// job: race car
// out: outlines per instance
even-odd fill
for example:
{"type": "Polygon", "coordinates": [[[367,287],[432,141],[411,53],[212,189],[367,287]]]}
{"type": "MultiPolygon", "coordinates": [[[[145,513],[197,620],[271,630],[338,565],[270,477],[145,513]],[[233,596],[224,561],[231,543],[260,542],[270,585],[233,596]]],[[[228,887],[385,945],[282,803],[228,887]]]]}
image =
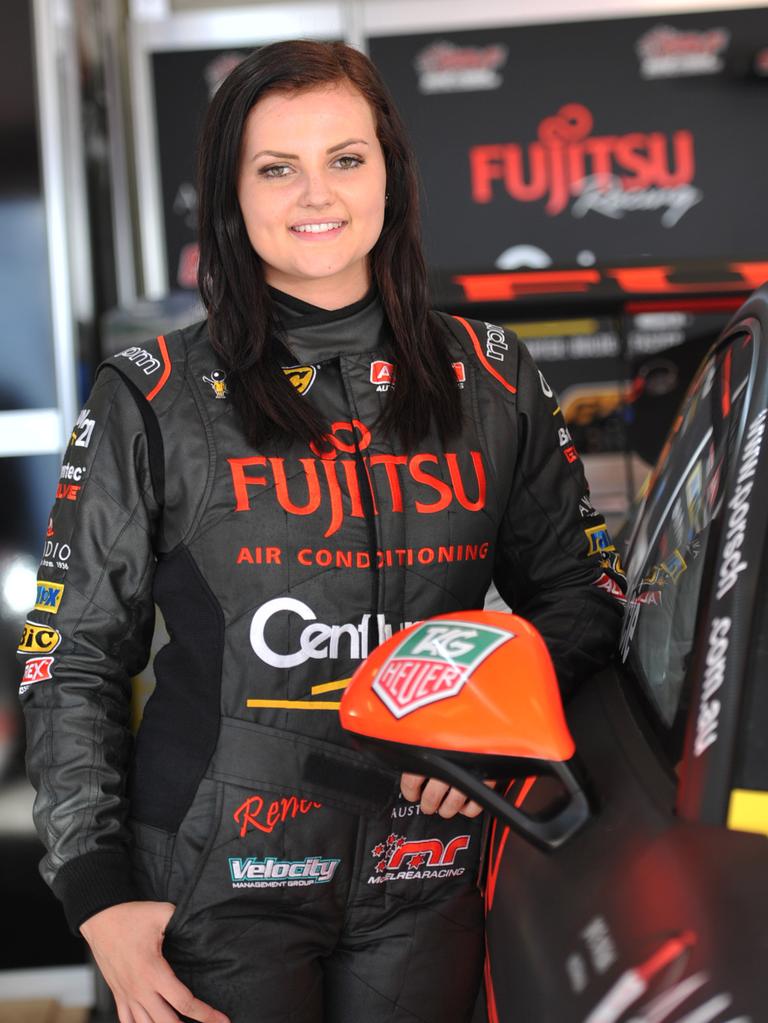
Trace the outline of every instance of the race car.
{"type": "Polygon", "coordinates": [[[696,373],[630,526],[623,559],[629,583],[620,652],[612,665],[582,686],[563,708],[543,642],[527,622],[491,611],[454,614],[412,627],[506,630],[508,635],[477,668],[453,674],[454,698],[434,702],[382,728],[378,687],[387,686],[387,666],[404,640],[397,634],[362,665],[342,702],[342,721],[370,750],[402,768],[445,778],[484,803],[491,815],[484,884],[487,917],[486,1011],[490,1023],[757,1023],[768,1018],[768,602],[762,581],[767,569],[768,474],[768,286],[762,287],[735,315],[696,373]],[[495,792],[482,785],[482,778],[508,778],[495,792]]]}

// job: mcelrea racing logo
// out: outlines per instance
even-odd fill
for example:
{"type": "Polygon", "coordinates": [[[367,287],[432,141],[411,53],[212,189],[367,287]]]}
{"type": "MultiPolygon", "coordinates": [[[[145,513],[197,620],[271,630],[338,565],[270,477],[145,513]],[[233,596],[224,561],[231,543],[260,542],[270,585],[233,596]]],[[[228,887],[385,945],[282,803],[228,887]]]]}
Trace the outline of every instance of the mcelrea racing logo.
{"type": "Polygon", "coordinates": [[[230,857],[228,861],[233,888],[251,888],[301,886],[331,882],[341,859],[326,859],[316,856],[310,856],[300,861],[279,860],[275,857],[269,856],[263,859],[251,856],[246,858],[230,857]]]}
{"type": "Polygon", "coordinates": [[[510,632],[488,626],[472,625],[455,620],[422,624],[400,643],[379,671],[372,688],[394,716],[399,719],[428,704],[455,696],[460,692],[472,671],[503,643],[514,637],[510,632]]]}
{"type": "Polygon", "coordinates": [[[371,855],[377,860],[374,875],[368,878],[368,884],[379,884],[394,880],[435,879],[463,876],[466,867],[452,867],[458,853],[469,848],[470,836],[466,834],[455,837],[446,843],[434,838],[408,840],[405,836],[393,833],[371,849],[371,855]]]}

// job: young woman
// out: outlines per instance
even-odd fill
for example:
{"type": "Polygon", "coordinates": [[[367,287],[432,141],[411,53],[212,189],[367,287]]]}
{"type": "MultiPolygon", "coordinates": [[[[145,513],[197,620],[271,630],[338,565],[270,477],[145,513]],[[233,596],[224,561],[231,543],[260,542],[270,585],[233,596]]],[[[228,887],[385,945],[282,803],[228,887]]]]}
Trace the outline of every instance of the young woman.
{"type": "Polygon", "coordinates": [[[516,339],[497,327],[430,313],[417,221],[416,176],[400,120],[374,68],[362,54],[342,44],[287,42],[264,47],[246,59],[221,86],[208,113],[200,160],[200,284],[208,320],[107,359],[71,437],[40,573],[40,595],[22,641],[30,775],[38,790],[35,819],[48,849],[41,871],[90,945],[115,996],[121,1023],[167,1023],[183,1016],[206,1023],[368,1023],[469,1020],[480,977],[483,917],[477,887],[480,808],[440,781],[387,773],[350,748],[336,717],[339,696],[356,665],[392,630],[439,613],[481,606],[492,578],[507,601],[543,632],[565,689],[603,664],[613,650],[620,619],[621,577],[603,521],[590,504],[586,482],[552,392],[516,339]],[[154,660],[157,683],[133,745],[129,728],[130,678],[148,659],[156,601],[172,638],[154,660]]]}

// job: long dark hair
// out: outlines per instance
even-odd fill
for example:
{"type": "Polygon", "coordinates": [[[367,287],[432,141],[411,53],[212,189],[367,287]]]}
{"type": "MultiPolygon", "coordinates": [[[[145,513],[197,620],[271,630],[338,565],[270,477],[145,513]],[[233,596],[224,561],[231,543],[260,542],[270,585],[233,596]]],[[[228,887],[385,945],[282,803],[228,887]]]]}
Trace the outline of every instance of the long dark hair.
{"type": "Polygon", "coordinates": [[[232,398],[249,442],[258,447],[269,435],[287,435],[318,442],[328,428],[311,404],[301,397],[281,370],[274,343],[275,323],[260,258],[252,248],[238,203],[237,186],[243,129],[250,110],[268,91],[298,91],[348,80],[371,105],[385,161],[388,198],[382,232],[371,253],[371,268],[393,335],[398,386],[390,390],[380,425],[385,431],[396,432],[407,449],[427,433],[432,419],[443,439],[457,432],[462,422],[456,384],[441,331],[430,314],[426,270],[419,229],[417,172],[402,122],[374,65],[360,52],[342,43],[295,40],[270,44],[249,55],[227,76],[210,105],[199,149],[198,192],[200,254],[198,284],[207,311],[211,343],[224,362],[232,382],[232,398]]]}

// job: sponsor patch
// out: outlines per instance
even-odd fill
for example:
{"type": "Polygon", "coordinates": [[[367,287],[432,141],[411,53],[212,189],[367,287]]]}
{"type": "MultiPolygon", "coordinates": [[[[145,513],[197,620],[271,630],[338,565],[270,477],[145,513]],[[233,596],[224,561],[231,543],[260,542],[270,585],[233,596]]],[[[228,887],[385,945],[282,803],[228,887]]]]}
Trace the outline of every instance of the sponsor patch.
{"type": "Polygon", "coordinates": [[[89,446],[96,423],[95,419],[90,417],[90,409],[82,409],[77,418],[70,437],[70,443],[76,447],[82,447],[86,448],[89,446]]]}
{"type": "MultiPolygon", "coordinates": [[[[54,568],[63,571],[67,571],[69,567],[69,560],[71,556],[71,545],[51,539],[46,539],[42,556],[41,563],[45,568],[54,568]]],[[[50,535],[53,535],[52,528],[50,535]]]]}
{"type": "Polygon", "coordinates": [[[600,577],[595,581],[595,585],[599,588],[607,592],[617,599],[622,603],[626,603],[626,597],[621,587],[618,583],[605,573],[602,573],[600,577]]]}
{"type": "Polygon", "coordinates": [[[331,882],[341,859],[327,859],[316,856],[310,856],[298,861],[281,860],[271,856],[261,859],[252,856],[247,858],[232,857],[228,859],[232,888],[271,888],[305,886],[331,882]]]}
{"type": "Polygon", "coordinates": [[[226,381],[227,375],[224,371],[216,369],[211,372],[210,376],[203,376],[202,380],[210,385],[214,393],[216,399],[225,399],[228,395],[228,391],[226,381]]]}
{"type": "Polygon", "coordinates": [[[307,814],[313,810],[322,808],[322,803],[302,798],[295,795],[274,799],[267,803],[261,795],[252,795],[241,804],[233,813],[233,819],[239,827],[240,836],[244,838],[249,831],[254,829],[267,834],[272,833],[277,825],[307,814]]]}
{"type": "Polygon", "coordinates": [[[147,375],[151,375],[161,368],[161,364],[160,360],[145,349],[135,346],[131,346],[115,355],[115,358],[126,358],[133,363],[147,375]]]}
{"type": "Polygon", "coordinates": [[[423,624],[401,642],[380,669],[372,688],[391,713],[399,719],[429,704],[458,695],[472,671],[496,649],[514,636],[500,629],[455,621],[423,624]]]}
{"type": "Polygon", "coordinates": [[[586,528],[584,531],[589,545],[588,556],[599,554],[608,551],[615,551],[616,549],[612,543],[608,529],[604,523],[596,526],[586,528]]]}
{"type": "Polygon", "coordinates": [[[392,833],[371,849],[371,855],[376,861],[373,874],[368,878],[368,884],[379,884],[398,880],[441,879],[462,876],[467,868],[454,866],[458,854],[469,848],[471,839],[468,834],[457,836],[447,842],[434,838],[408,840],[406,836],[392,833]]]}
{"type": "Polygon", "coordinates": [[[317,367],[310,365],[296,365],[298,366],[284,367],[283,371],[289,381],[299,394],[306,394],[310,389],[315,381],[317,374],[317,367]]]}
{"type": "Polygon", "coordinates": [[[625,577],[625,572],[622,563],[620,554],[615,551],[603,551],[604,555],[600,561],[601,568],[609,569],[621,577],[625,577]]]}
{"type": "Polygon", "coordinates": [[[37,594],[34,609],[46,612],[53,614],[57,614],[64,590],[64,584],[45,581],[42,580],[37,583],[37,594]]]}
{"type": "Polygon", "coordinates": [[[563,454],[567,462],[571,464],[578,460],[579,456],[576,448],[573,444],[563,449],[563,454]]]}
{"type": "Polygon", "coordinates": [[[598,514],[596,510],[591,503],[590,498],[586,495],[579,500],[579,513],[582,518],[594,516],[598,514]]]}
{"type": "Polygon", "coordinates": [[[482,453],[478,450],[426,452],[395,454],[369,451],[373,438],[370,428],[358,420],[332,422],[329,432],[318,442],[310,442],[309,451],[315,457],[289,458],[259,455],[226,458],[230,467],[236,512],[251,512],[260,493],[268,494],[267,500],[276,502],[288,515],[317,516],[325,519],[324,537],[331,537],[343,527],[347,518],[364,519],[365,513],[358,475],[358,458],[361,454],[373,481],[379,513],[403,514],[407,508],[403,493],[409,490],[414,499],[408,510],[420,515],[436,514],[457,506],[474,513],[482,510],[486,505],[487,481],[482,453]]]}
{"type": "Polygon", "coordinates": [[[79,466],[68,463],[64,463],[61,467],[60,474],[60,480],[73,480],[79,483],[87,471],[87,467],[79,466]]]}
{"type": "Polygon", "coordinates": [[[269,546],[240,547],[235,560],[236,565],[282,565],[284,554],[289,558],[293,555],[298,564],[305,567],[317,566],[326,568],[370,570],[372,562],[378,568],[386,568],[419,565],[423,566],[454,562],[484,560],[488,557],[490,544],[486,541],[481,543],[440,545],[436,547],[416,547],[388,548],[376,551],[372,558],[372,552],[350,548],[320,548],[302,547],[294,552],[284,552],[282,548],[269,546]]]}
{"type": "Polygon", "coordinates": [[[59,644],[61,640],[61,634],[55,629],[28,621],[26,621],[18,648],[18,652],[22,654],[35,654],[39,653],[46,654],[52,652],[59,644]]]}
{"type": "Polygon", "coordinates": [[[57,500],[77,501],[81,488],[81,484],[65,483],[60,482],[57,486],[56,495],[57,500]]]}
{"type": "Polygon", "coordinates": [[[387,391],[389,387],[394,385],[395,368],[393,363],[382,360],[375,360],[371,363],[370,370],[370,380],[371,384],[375,385],[378,391],[387,391]]]}
{"type": "Polygon", "coordinates": [[[486,355],[489,359],[493,359],[500,362],[504,361],[509,348],[503,328],[487,322],[485,324],[487,333],[486,338],[486,355]]]}
{"type": "MultiPolygon", "coordinates": [[[[252,649],[261,660],[273,667],[284,668],[294,667],[312,660],[337,659],[341,657],[358,660],[368,656],[370,613],[363,614],[359,623],[329,624],[318,622],[315,612],[304,602],[292,597],[277,597],[261,606],[253,615],[249,636],[252,649]],[[272,635],[296,636],[291,644],[295,649],[283,652],[274,649],[274,639],[267,641],[268,632],[272,635]],[[300,630],[296,618],[310,623],[300,630]]],[[[383,614],[378,612],[375,621],[380,644],[393,635],[393,626],[387,623],[383,614]]],[[[404,628],[413,623],[405,622],[397,627],[404,628]]]]}
{"type": "Polygon", "coordinates": [[[50,680],[52,676],[51,671],[51,667],[54,662],[54,658],[50,656],[29,658],[26,662],[23,675],[18,694],[23,695],[31,685],[44,681],[50,680]]]}

